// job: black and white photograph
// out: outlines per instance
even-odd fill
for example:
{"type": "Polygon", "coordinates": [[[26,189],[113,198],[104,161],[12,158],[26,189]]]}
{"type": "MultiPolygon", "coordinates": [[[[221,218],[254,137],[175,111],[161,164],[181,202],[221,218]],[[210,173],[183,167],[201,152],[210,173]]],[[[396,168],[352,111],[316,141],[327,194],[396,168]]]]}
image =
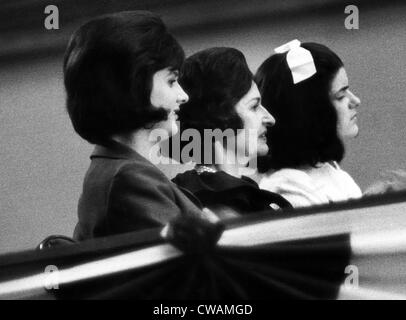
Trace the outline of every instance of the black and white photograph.
{"type": "Polygon", "coordinates": [[[406,1],[396,0],[307,0],[222,0],[17,0],[0,2],[0,300],[149,300],[139,307],[151,317],[255,316],[266,304],[255,304],[263,300],[406,300],[406,1]]]}

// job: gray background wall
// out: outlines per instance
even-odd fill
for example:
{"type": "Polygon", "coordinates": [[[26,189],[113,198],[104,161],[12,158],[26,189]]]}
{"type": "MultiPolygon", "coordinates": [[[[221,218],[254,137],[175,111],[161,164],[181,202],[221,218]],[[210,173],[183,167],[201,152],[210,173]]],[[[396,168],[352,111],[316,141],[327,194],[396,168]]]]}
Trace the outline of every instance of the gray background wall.
{"type": "MultiPolygon", "coordinates": [[[[241,8],[240,15],[230,19],[203,22],[192,26],[174,29],[187,54],[212,46],[231,46],[243,50],[254,73],[262,61],[271,53],[273,48],[295,38],[305,41],[316,41],[327,45],[341,56],[346,66],[352,89],[363,99],[360,111],[360,136],[349,144],[343,166],[363,188],[380,178],[383,171],[400,168],[406,169],[406,107],[406,53],[405,49],[406,5],[397,2],[383,7],[373,6],[360,6],[360,30],[348,30],[344,28],[344,4],[326,10],[320,9],[270,11],[250,19],[246,8],[241,8]]],[[[74,133],[64,109],[64,93],[62,79],[60,51],[50,51],[35,58],[29,54],[19,59],[3,59],[0,64],[0,226],[0,253],[31,248],[49,234],[60,234],[71,235],[76,221],[76,207],[83,177],[89,163],[88,156],[93,148],[74,133]]],[[[182,168],[165,166],[164,171],[171,177],[182,168]]],[[[190,17],[199,14],[199,8],[188,8],[190,17]]],[[[230,18],[226,10],[220,14],[230,18]]]]}

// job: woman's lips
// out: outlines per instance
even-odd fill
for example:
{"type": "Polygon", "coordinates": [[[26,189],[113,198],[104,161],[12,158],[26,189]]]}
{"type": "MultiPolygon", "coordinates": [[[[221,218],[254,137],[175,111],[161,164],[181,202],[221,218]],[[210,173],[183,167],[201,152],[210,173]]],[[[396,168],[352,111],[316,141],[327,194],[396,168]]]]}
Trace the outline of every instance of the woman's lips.
{"type": "Polygon", "coordinates": [[[261,139],[266,140],[267,139],[266,136],[266,132],[264,132],[258,136],[260,140],[261,139]]]}

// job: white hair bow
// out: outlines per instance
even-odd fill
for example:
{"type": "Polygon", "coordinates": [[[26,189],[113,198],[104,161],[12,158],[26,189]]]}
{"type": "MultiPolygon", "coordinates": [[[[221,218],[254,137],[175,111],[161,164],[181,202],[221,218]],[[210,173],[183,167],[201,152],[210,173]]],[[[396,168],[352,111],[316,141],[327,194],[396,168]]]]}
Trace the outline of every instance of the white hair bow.
{"type": "Polygon", "coordinates": [[[301,43],[299,40],[295,39],[275,49],[274,48],[275,53],[281,53],[288,52],[286,57],[289,68],[290,68],[293,79],[293,83],[296,84],[300,82],[309,78],[316,73],[316,69],[313,58],[310,51],[302,47],[301,48],[301,43]]]}

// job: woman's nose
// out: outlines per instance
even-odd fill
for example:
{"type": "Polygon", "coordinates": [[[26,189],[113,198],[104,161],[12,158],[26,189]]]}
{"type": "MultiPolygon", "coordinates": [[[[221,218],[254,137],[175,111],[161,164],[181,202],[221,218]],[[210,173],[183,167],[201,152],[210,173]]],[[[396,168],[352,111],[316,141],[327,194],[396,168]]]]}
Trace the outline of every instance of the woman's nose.
{"type": "Polygon", "coordinates": [[[267,126],[271,126],[275,125],[276,121],[274,117],[268,112],[268,110],[261,105],[260,107],[263,114],[263,123],[267,125],[267,126]]]}
{"type": "Polygon", "coordinates": [[[178,102],[179,104],[183,104],[188,102],[189,98],[188,94],[184,91],[182,87],[179,86],[180,92],[179,90],[178,102]]]}
{"type": "Polygon", "coordinates": [[[356,108],[360,106],[361,102],[360,98],[354,94],[355,93],[350,92],[351,96],[351,107],[356,108]]]}

